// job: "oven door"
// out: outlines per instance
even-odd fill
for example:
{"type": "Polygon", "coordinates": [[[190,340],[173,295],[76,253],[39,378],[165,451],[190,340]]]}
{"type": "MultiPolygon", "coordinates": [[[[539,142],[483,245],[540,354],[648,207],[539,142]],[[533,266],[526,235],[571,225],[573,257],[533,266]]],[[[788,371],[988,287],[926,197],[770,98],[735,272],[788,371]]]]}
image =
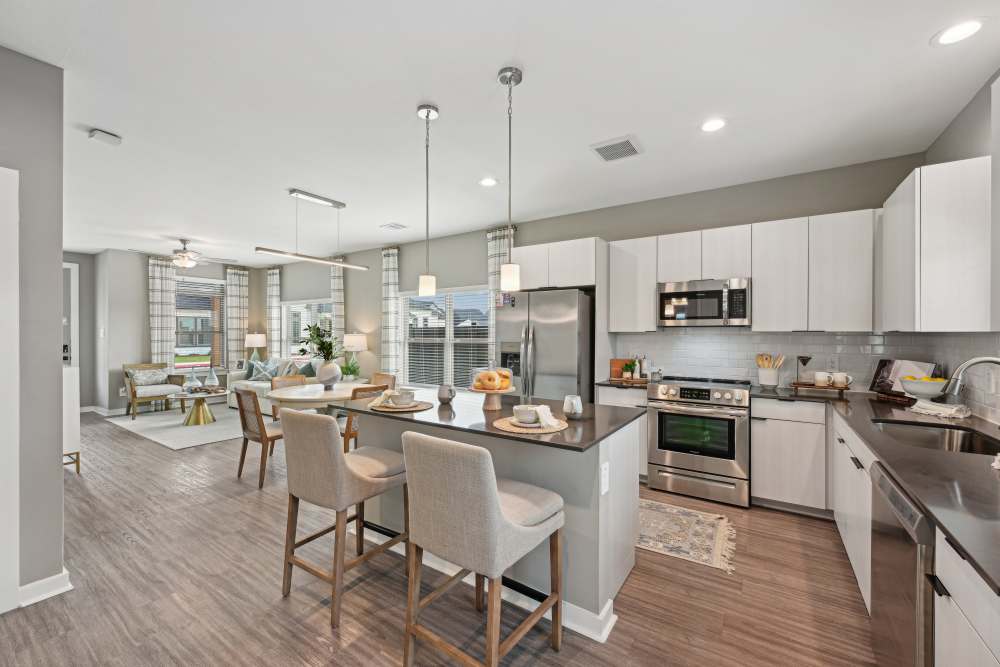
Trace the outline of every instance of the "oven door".
{"type": "Polygon", "coordinates": [[[658,295],[658,326],[721,326],[725,324],[727,299],[726,290],[720,281],[710,281],[714,284],[710,287],[704,286],[704,280],[697,283],[666,283],[662,286],[658,295]]]}
{"type": "Polygon", "coordinates": [[[712,407],[683,404],[651,402],[648,409],[649,429],[648,455],[649,463],[744,479],[748,479],[749,463],[749,411],[743,408],[712,407]]]}

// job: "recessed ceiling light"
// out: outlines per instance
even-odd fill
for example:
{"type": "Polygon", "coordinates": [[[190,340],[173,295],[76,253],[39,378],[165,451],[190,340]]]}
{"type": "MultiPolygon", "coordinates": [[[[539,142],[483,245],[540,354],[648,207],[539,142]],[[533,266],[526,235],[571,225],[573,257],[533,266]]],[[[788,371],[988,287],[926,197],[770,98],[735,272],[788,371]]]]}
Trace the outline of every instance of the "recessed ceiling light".
{"type": "Polygon", "coordinates": [[[983,27],[983,22],[978,19],[973,19],[958,23],[939,32],[932,39],[932,44],[947,46],[962,41],[976,34],[983,27]]]}
{"type": "Polygon", "coordinates": [[[711,118],[704,122],[701,127],[702,131],[707,132],[714,132],[720,130],[726,125],[726,121],[721,118],[711,118]]]}
{"type": "Polygon", "coordinates": [[[497,179],[490,177],[483,177],[479,182],[480,185],[484,187],[495,187],[498,183],[497,179]]]}

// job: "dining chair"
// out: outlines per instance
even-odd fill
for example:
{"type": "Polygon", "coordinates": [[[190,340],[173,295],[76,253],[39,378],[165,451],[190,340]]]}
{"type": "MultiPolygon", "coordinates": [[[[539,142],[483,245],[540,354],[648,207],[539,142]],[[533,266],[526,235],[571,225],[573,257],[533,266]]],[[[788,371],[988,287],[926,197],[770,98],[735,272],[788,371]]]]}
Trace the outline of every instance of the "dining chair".
{"type": "Polygon", "coordinates": [[[262,488],[265,477],[266,467],[269,454],[273,454],[274,443],[284,437],[281,423],[265,423],[256,393],[252,389],[237,388],[235,391],[243,435],[242,447],[239,461],[237,478],[241,478],[249,441],[261,443],[261,453],[258,488],[262,488]]]}
{"type": "MultiPolygon", "coordinates": [[[[346,419],[341,425],[343,429],[343,444],[345,454],[350,450],[350,441],[355,439],[355,446],[357,446],[357,437],[359,433],[358,426],[358,416],[353,413],[348,412],[346,419]]],[[[374,398],[380,395],[390,387],[385,384],[378,385],[357,387],[352,389],[350,400],[352,401],[365,398],[374,398]]]]}
{"type": "Polygon", "coordinates": [[[339,626],[345,572],[399,543],[408,539],[408,507],[406,477],[403,457],[398,451],[365,445],[345,454],[340,448],[341,434],[335,418],[326,415],[289,411],[283,414],[289,500],[284,555],[282,594],[286,598],[290,593],[293,567],[298,567],[332,585],[331,626],[339,626]],[[380,545],[364,550],[363,535],[363,515],[348,516],[348,509],[353,505],[363,509],[365,500],[402,486],[404,507],[404,531],[380,545]],[[298,539],[297,534],[297,519],[301,500],[336,512],[334,525],[298,539]],[[328,571],[297,556],[296,549],[330,532],[334,532],[333,569],[328,571]],[[347,523],[357,521],[357,556],[345,563],[347,523]]]}
{"type": "Polygon", "coordinates": [[[485,579],[489,581],[486,629],[486,666],[494,667],[551,608],[550,647],[560,650],[562,633],[562,528],[564,524],[563,498],[552,491],[518,481],[496,477],[491,454],[484,448],[410,431],[401,434],[409,492],[408,591],[405,621],[404,666],[413,665],[416,638],[463,664],[481,664],[417,620],[420,612],[472,571],[476,574],[475,609],[482,611],[485,579]],[[549,543],[550,593],[502,642],[500,638],[502,573],[547,539],[549,543]],[[422,599],[420,595],[422,558],[424,549],[462,569],[422,599]]]}
{"type": "Polygon", "coordinates": [[[372,380],[372,384],[377,385],[387,385],[389,389],[395,389],[396,381],[396,375],[389,373],[377,372],[373,374],[372,380]]]}
{"type": "MultiPolygon", "coordinates": [[[[271,389],[273,390],[285,387],[302,385],[306,384],[306,376],[299,374],[293,374],[274,377],[271,380],[271,389]]],[[[276,405],[272,405],[272,421],[278,421],[280,408],[276,405]]]]}

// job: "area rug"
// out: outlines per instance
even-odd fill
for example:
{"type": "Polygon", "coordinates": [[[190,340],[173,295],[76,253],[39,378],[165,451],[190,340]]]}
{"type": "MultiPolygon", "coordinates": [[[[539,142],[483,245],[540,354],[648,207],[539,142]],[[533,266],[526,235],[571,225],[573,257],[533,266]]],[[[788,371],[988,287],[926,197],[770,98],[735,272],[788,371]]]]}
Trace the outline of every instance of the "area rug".
{"type": "Polygon", "coordinates": [[[112,423],[173,450],[178,450],[243,437],[238,411],[229,408],[225,402],[210,403],[216,421],[211,424],[192,426],[183,426],[184,415],[178,409],[140,414],[134,421],[129,415],[107,419],[112,423]]]}
{"type": "Polygon", "coordinates": [[[733,573],[732,561],[735,549],[735,530],[727,517],[640,498],[639,523],[640,527],[637,547],[733,573]]]}

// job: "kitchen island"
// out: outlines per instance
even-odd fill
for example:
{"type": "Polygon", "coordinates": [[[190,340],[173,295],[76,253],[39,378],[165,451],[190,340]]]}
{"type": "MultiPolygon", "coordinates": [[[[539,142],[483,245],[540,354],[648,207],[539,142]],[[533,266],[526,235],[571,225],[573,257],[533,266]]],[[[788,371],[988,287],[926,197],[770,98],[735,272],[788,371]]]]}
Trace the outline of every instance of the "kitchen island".
{"type": "MultiPolygon", "coordinates": [[[[640,423],[644,410],[586,404],[582,421],[568,421],[570,427],[558,433],[539,435],[503,432],[492,425],[497,418],[510,416],[517,399],[505,397],[502,411],[482,411],[482,395],[460,392],[449,405],[439,405],[434,390],[418,390],[416,399],[432,402],[435,407],[416,413],[375,412],[368,407],[369,399],[345,403],[342,409],[360,415],[359,445],[369,445],[402,451],[401,435],[408,430],[484,447],[491,452],[497,476],[537,485],[560,494],[565,501],[564,552],[564,626],[598,641],[605,641],[615,622],[613,600],[634,565],[638,523],[639,471],[640,423]]],[[[544,542],[505,573],[504,599],[531,610],[549,590],[548,542],[544,542]]],[[[365,503],[367,537],[403,530],[402,491],[397,489],[365,503]]],[[[425,565],[451,574],[460,569],[430,554],[425,556],[425,565]]],[[[561,402],[537,400],[532,402],[548,404],[556,417],[562,418],[561,402]]]]}

